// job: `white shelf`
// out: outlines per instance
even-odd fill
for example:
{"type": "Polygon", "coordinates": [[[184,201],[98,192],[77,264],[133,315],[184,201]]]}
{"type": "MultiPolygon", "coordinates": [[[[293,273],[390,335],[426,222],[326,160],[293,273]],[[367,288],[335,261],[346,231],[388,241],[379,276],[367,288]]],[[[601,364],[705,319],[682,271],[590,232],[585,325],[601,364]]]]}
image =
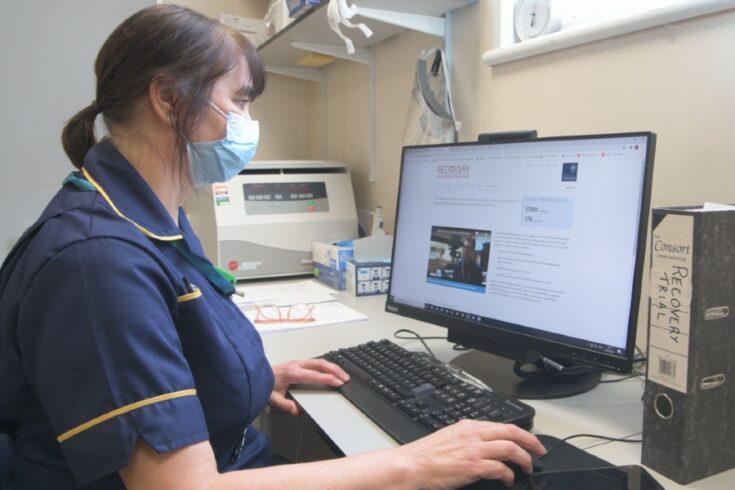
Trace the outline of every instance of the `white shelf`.
{"type": "MultiPolygon", "coordinates": [[[[421,26],[428,26],[426,30],[435,30],[439,22],[443,23],[442,16],[456,9],[475,3],[476,0],[348,0],[348,5],[357,5],[359,14],[351,19],[354,23],[365,22],[375,34],[368,39],[357,29],[342,28],[342,32],[352,39],[356,48],[369,48],[406,29],[423,30],[421,26]],[[365,15],[360,14],[359,9],[365,9],[365,15]],[[410,14],[408,17],[399,14],[410,14]],[[383,16],[380,11],[385,11],[383,16]]],[[[265,65],[269,67],[299,67],[297,61],[306,52],[294,47],[292,42],[339,46],[344,50],[344,43],[330,28],[327,20],[326,9],[326,1],[305,13],[268,40],[258,48],[265,65]]]]}

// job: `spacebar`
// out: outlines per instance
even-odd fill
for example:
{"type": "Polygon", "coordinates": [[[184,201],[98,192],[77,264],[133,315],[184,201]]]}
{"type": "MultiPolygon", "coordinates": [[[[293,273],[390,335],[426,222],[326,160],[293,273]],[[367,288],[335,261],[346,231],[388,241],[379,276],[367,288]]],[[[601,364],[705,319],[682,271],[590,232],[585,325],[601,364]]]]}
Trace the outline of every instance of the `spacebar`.
{"type": "Polygon", "coordinates": [[[408,443],[427,435],[428,431],[399,411],[389,403],[364,385],[354,379],[338,389],[340,393],[369,417],[387,433],[398,442],[402,444],[408,443]]]}

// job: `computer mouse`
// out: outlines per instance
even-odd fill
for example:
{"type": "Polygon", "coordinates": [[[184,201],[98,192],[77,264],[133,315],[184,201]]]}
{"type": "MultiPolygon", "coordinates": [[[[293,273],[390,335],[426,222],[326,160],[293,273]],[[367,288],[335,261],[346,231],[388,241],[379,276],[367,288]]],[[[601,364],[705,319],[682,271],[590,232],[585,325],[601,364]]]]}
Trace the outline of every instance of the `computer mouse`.
{"type": "Polygon", "coordinates": [[[543,456],[538,456],[534,454],[531,454],[532,464],[533,469],[532,472],[535,473],[539,473],[544,471],[545,462],[543,458],[543,456]]]}
{"type": "MultiPolygon", "coordinates": [[[[512,490],[526,490],[532,488],[528,478],[528,475],[518,464],[510,462],[504,462],[514,473],[514,482],[512,490]]],[[[481,480],[468,486],[462,487],[462,490],[508,490],[506,486],[500,480],[481,480]]],[[[532,454],[532,461],[533,473],[539,473],[543,471],[544,461],[537,456],[532,454]]]]}
{"type": "MultiPolygon", "coordinates": [[[[528,475],[519,465],[510,462],[506,462],[506,465],[513,471],[514,475],[514,483],[511,489],[518,490],[522,490],[528,488],[528,475]]],[[[498,488],[502,488],[499,485],[498,488]]]]}
{"type": "MultiPolygon", "coordinates": [[[[532,467],[532,473],[539,473],[544,471],[544,462],[542,458],[531,453],[532,467]]],[[[513,470],[514,474],[519,475],[519,471],[523,475],[527,474],[522,470],[520,466],[514,463],[508,462],[506,464],[513,470]]]]}
{"type": "MultiPolygon", "coordinates": [[[[528,480],[528,475],[518,464],[508,462],[506,463],[515,474],[513,489],[523,489],[530,488],[530,484],[528,480]]],[[[544,463],[541,458],[531,453],[532,465],[532,473],[539,473],[543,471],[544,463]]]]}

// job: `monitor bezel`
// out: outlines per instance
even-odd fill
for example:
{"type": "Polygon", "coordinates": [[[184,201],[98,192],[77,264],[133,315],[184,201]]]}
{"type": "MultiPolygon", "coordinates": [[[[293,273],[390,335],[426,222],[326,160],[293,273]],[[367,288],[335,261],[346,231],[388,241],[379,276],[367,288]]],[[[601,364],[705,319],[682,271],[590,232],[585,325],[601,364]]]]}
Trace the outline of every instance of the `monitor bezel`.
{"type": "MultiPolygon", "coordinates": [[[[556,136],[513,141],[466,142],[426,145],[403,146],[397,198],[394,237],[400,228],[401,191],[404,183],[404,166],[407,151],[425,148],[472,146],[501,146],[562,141],[640,137],[646,137],[646,152],[642,185],[640,192],[640,210],[633,279],[626,345],[624,357],[559,342],[555,340],[511,330],[523,326],[493,319],[493,325],[479,325],[471,321],[396,302],[392,293],[394,271],[391,275],[385,311],[439,326],[476,338],[480,344],[493,345],[492,353],[520,360],[532,353],[538,353],[552,358],[559,357],[578,361],[620,373],[631,373],[635,357],[637,331],[642,292],[650,209],[653,169],[656,141],[656,134],[649,131],[634,132],[556,136]]],[[[394,238],[392,256],[396,257],[395,251],[396,243],[394,238]]]]}

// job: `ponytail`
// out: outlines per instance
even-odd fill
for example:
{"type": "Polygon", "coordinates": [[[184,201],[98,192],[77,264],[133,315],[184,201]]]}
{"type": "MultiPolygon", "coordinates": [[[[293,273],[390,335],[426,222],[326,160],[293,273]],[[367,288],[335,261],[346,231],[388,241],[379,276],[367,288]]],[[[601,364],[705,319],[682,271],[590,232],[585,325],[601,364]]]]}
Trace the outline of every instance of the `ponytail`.
{"type": "Polygon", "coordinates": [[[96,142],[94,131],[94,127],[96,116],[102,111],[95,100],[90,105],[80,111],[68,121],[62,132],[62,144],[65,152],[75,167],[80,168],[83,166],[84,157],[88,151],[96,142]]]}

